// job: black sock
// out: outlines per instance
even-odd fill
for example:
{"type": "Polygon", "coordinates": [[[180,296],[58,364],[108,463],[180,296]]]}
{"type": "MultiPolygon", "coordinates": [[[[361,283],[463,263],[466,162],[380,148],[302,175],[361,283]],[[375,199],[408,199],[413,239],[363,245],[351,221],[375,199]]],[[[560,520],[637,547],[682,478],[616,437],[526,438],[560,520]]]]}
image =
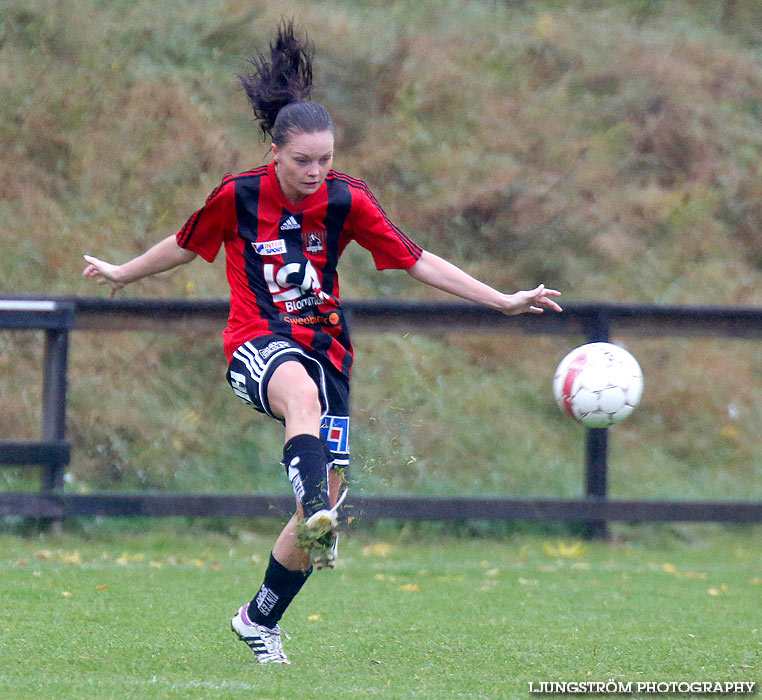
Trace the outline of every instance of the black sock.
{"type": "Polygon", "coordinates": [[[293,571],[286,568],[276,560],[271,553],[269,562],[262,585],[257,595],[248,603],[247,614],[250,620],[258,624],[271,628],[279,621],[290,603],[302,587],[312,572],[312,568],[306,571],[293,571]]]}
{"type": "Polygon", "coordinates": [[[328,480],[327,459],[325,445],[322,439],[308,434],[302,434],[292,437],[285,445],[283,451],[283,462],[293,486],[295,493],[301,504],[306,518],[321,509],[330,508],[328,493],[328,480]]]}

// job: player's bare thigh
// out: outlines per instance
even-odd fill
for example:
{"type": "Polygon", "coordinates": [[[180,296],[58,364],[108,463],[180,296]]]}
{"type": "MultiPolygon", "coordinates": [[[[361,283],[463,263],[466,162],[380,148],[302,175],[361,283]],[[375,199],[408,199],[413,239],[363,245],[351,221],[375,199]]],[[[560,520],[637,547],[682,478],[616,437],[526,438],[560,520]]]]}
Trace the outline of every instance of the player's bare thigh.
{"type": "Polygon", "coordinates": [[[322,413],[317,385],[300,362],[295,360],[283,362],[275,369],[268,383],[267,389],[270,408],[277,417],[285,420],[286,426],[285,441],[298,434],[320,435],[320,422],[322,413]]]}

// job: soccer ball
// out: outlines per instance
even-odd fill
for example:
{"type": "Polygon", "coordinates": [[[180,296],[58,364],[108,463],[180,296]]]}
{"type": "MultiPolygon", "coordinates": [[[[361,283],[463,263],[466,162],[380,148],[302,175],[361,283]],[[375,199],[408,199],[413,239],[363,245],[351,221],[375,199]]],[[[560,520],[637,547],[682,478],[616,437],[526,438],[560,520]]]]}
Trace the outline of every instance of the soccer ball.
{"type": "Polygon", "coordinates": [[[643,378],[641,368],[633,356],[622,347],[604,342],[595,342],[578,347],[566,355],[559,364],[554,377],[553,391],[556,402],[561,410],[589,428],[604,428],[620,422],[632,413],[640,401],[643,388],[643,378]]]}

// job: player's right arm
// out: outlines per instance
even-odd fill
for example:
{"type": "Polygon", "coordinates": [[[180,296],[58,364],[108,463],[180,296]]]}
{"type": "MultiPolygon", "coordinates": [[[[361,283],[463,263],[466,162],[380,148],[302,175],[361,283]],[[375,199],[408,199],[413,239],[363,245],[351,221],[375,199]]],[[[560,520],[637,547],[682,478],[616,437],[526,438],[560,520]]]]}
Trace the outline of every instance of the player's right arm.
{"type": "Polygon", "coordinates": [[[95,278],[98,284],[107,284],[111,287],[110,298],[114,297],[115,292],[128,284],[145,277],[159,273],[189,262],[196,257],[196,253],[180,247],[177,243],[176,236],[173,234],[164,239],[145,252],[133,259],[120,265],[111,264],[89,255],[83,255],[88,264],[83,272],[83,276],[95,278]]]}

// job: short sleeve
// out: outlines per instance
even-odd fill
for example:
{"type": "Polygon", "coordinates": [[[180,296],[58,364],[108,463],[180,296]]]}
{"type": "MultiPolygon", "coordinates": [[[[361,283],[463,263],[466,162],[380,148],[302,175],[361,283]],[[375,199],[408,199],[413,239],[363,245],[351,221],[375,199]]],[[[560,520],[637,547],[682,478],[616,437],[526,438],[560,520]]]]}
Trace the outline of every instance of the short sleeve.
{"type": "Polygon", "coordinates": [[[420,258],[423,251],[395,225],[388,218],[368,188],[360,181],[354,181],[351,188],[352,196],[352,211],[350,221],[351,231],[354,239],[371,253],[377,270],[392,269],[408,269],[420,258]]]}
{"type": "Polygon", "coordinates": [[[223,242],[237,232],[237,222],[235,204],[235,182],[227,176],[222,183],[209,195],[204,206],[193,214],[176,235],[176,239],[179,246],[197,254],[209,262],[213,262],[217,255],[223,242]]]}

